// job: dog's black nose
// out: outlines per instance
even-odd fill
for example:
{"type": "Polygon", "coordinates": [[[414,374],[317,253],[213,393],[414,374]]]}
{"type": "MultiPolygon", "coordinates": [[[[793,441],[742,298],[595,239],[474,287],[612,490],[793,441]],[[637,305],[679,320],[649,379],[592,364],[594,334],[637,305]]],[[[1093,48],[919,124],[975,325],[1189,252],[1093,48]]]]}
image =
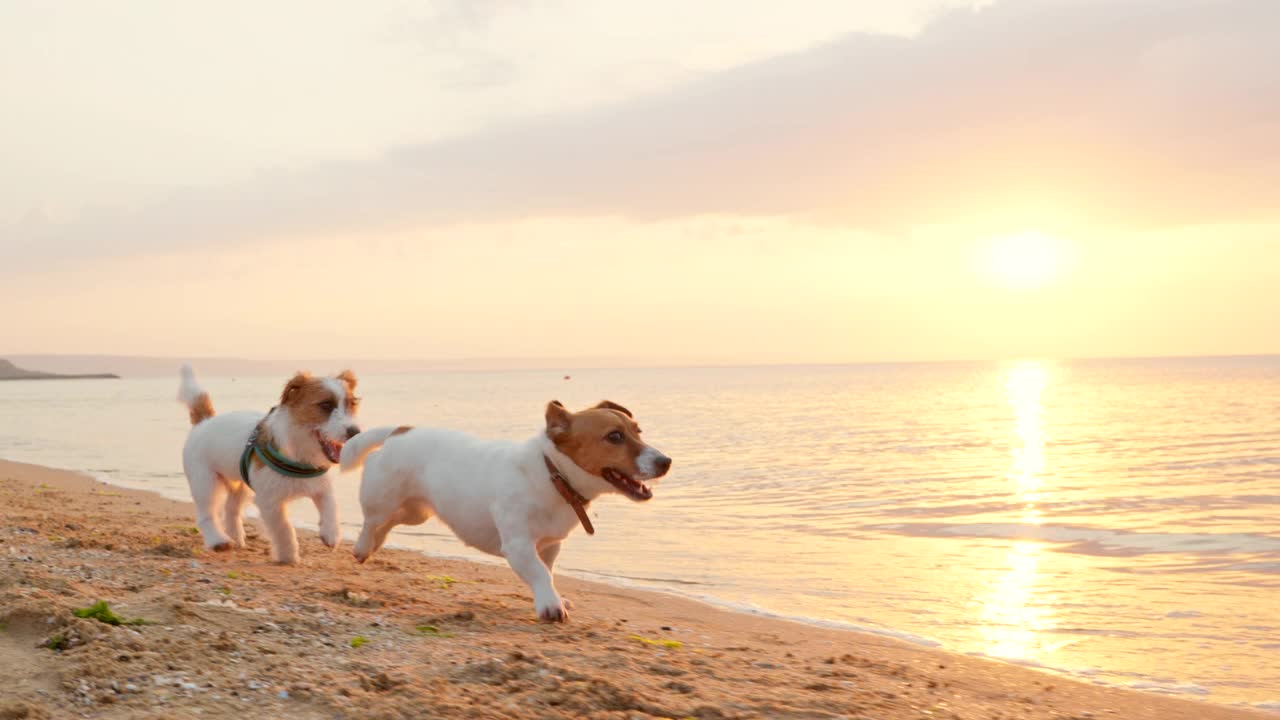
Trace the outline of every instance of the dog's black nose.
{"type": "Polygon", "coordinates": [[[669,456],[662,455],[655,461],[655,465],[659,472],[659,475],[665,475],[669,470],[672,464],[672,460],[669,456]]]}
{"type": "Polygon", "coordinates": [[[361,432],[360,428],[355,426],[351,426],[347,428],[347,439],[349,440],[357,435],[361,432]]]}

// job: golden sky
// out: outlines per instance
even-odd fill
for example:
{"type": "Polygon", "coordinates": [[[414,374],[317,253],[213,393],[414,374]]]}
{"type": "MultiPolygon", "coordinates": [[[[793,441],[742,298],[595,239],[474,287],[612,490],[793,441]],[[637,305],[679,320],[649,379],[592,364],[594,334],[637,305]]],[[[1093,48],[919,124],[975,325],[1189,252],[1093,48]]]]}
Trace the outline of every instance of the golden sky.
{"type": "Polygon", "coordinates": [[[0,305],[7,313],[0,353],[102,353],[186,356],[430,358],[615,356],[631,362],[817,362],[1280,352],[1280,127],[1280,50],[1268,33],[1280,23],[1280,5],[1266,0],[1001,0],[997,2],[815,2],[805,13],[779,12],[777,3],[705,3],[673,25],[676,3],[438,3],[410,12],[388,3],[353,16],[347,5],[217,5],[196,10],[164,3],[108,14],[94,4],[17,4],[0,8],[0,81],[18,101],[0,125],[0,305]]]}

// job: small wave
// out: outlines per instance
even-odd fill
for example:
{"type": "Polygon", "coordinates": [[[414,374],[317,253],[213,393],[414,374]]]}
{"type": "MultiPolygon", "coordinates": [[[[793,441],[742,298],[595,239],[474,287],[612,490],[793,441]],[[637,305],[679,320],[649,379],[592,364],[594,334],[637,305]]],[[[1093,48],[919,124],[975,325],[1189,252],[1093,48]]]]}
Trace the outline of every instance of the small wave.
{"type": "Polygon", "coordinates": [[[842,621],[786,614],[772,611],[751,603],[727,601],[713,596],[693,595],[672,591],[675,594],[713,606],[757,616],[780,619],[818,627],[870,634],[894,639],[915,645],[929,647],[942,647],[942,643],[934,639],[908,632],[875,626],[863,625],[842,621]]]}
{"type": "Polygon", "coordinates": [[[1061,544],[1063,551],[1092,555],[1175,553],[1255,553],[1280,552],[1280,538],[1246,533],[1150,533],[1075,526],[1023,523],[893,523],[865,526],[869,530],[879,530],[914,536],[948,536],[1037,541],[1061,544]]]}
{"type": "Polygon", "coordinates": [[[676,578],[634,576],[606,573],[578,568],[565,567],[564,569],[582,576],[589,576],[603,578],[610,580],[628,580],[640,582],[652,582],[677,585],[696,586],[706,585],[706,583],[676,578]]]}
{"type": "Polygon", "coordinates": [[[1209,460],[1178,461],[1155,464],[1152,469],[1161,470],[1206,470],[1239,467],[1280,465],[1280,456],[1263,456],[1261,457],[1234,457],[1209,460]]]}
{"type": "Polygon", "coordinates": [[[1178,695],[1197,695],[1201,696],[1210,694],[1210,690],[1199,685],[1193,684],[1182,684],[1164,683],[1152,681],[1137,681],[1129,684],[1130,688],[1163,694],[1178,695]]]}
{"type": "Polygon", "coordinates": [[[1043,670],[1056,674],[1075,678],[1104,686],[1121,686],[1136,690],[1169,695],[1206,696],[1211,694],[1210,690],[1200,685],[1190,683],[1182,684],[1145,678],[1123,683],[1116,683],[1114,678],[1126,675],[1133,677],[1134,673],[1107,673],[1097,668],[1069,668],[1051,665],[1035,660],[1020,658],[1008,658],[975,651],[964,654],[974,657],[980,657],[1025,667],[1043,670]],[[1109,680],[1099,675],[1112,676],[1109,680]]]}

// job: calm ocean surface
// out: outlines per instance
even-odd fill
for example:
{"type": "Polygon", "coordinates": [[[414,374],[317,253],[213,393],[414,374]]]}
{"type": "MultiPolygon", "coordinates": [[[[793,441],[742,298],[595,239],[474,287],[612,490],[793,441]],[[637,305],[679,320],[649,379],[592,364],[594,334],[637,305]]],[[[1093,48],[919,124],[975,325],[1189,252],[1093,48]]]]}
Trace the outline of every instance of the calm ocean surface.
{"type": "MultiPolygon", "coordinates": [[[[1119,685],[1280,709],[1280,357],[1039,363],[537,371],[368,376],[361,379],[362,425],[411,424],[450,427],[493,438],[525,439],[541,429],[543,405],[554,397],[575,408],[607,397],[635,410],[648,440],[675,459],[673,472],[643,505],[612,497],[595,504],[597,535],[575,534],[560,557],[564,570],[581,576],[657,588],[774,614],[844,624],[1119,685]]],[[[0,457],[86,471],[115,483],[187,498],[179,457],[188,417],[174,399],[178,375],[172,378],[0,383],[0,457]]],[[[285,377],[201,378],[219,411],[272,406],[285,377]]],[[[394,534],[391,543],[445,555],[476,557],[435,522],[394,534]]],[[[356,474],[339,481],[348,539],[360,528],[356,474]]],[[[310,504],[298,503],[294,515],[305,524],[315,520],[310,504]]]]}

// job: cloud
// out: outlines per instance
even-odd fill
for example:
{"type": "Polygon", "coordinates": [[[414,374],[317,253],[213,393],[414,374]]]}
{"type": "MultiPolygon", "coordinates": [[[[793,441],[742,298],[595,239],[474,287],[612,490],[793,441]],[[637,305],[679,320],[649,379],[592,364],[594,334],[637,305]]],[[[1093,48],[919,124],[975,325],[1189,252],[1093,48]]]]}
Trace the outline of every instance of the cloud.
{"type": "Polygon", "coordinates": [[[59,256],[148,252],[264,238],[461,222],[497,222],[541,215],[617,215],[647,220],[705,213],[820,216],[862,228],[942,223],[976,212],[1018,206],[1051,207],[1108,222],[1194,223],[1265,216],[1280,204],[1280,48],[1274,41],[1280,6],[1271,0],[1007,0],[981,9],[947,12],[913,38],[852,34],[828,46],[727,71],[669,92],[604,109],[536,119],[446,142],[394,149],[373,160],[269,173],[231,186],[177,190],[159,202],[131,211],[86,213],[72,222],[30,220],[0,228],[0,234],[18,239],[11,267],[59,256]]]}
{"type": "Polygon", "coordinates": [[[443,0],[433,4],[434,14],[418,28],[427,39],[458,33],[478,33],[490,27],[500,16],[513,11],[523,11],[543,3],[528,0],[443,0]]]}

